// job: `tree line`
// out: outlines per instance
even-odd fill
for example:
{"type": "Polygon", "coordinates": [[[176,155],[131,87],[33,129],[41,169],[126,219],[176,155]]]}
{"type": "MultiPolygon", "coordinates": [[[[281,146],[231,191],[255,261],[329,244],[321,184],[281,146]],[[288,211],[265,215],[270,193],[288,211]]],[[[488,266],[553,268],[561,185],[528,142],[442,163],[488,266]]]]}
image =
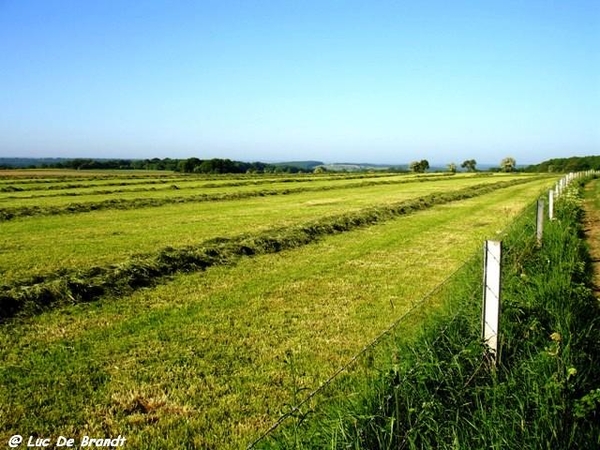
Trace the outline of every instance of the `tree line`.
{"type": "MultiPolygon", "coordinates": [[[[27,168],[48,168],[84,170],[161,170],[185,173],[220,174],[229,173],[308,173],[323,165],[321,161],[302,161],[290,163],[282,163],[244,162],[218,158],[202,159],[192,157],[185,159],[160,158],[144,159],[104,159],[82,158],[67,159],[63,158],[0,158],[0,169],[27,168]]],[[[532,172],[552,172],[563,173],[590,170],[600,170],[600,156],[586,156],[582,157],[554,158],[535,165],[517,169],[515,159],[511,157],[504,158],[498,167],[492,168],[488,171],[505,172],[521,171],[532,172]]],[[[430,170],[430,164],[426,159],[410,162],[409,170],[416,173],[422,173],[430,170]]],[[[467,172],[478,172],[476,159],[467,159],[459,166],[467,172]]],[[[458,165],[452,162],[447,165],[447,171],[454,173],[458,171],[458,165]]],[[[390,168],[389,171],[403,171],[407,169],[390,168]]],[[[321,171],[327,170],[322,166],[321,171]]]]}
{"type": "MultiPolygon", "coordinates": [[[[500,163],[499,167],[488,169],[493,172],[512,172],[517,170],[516,165],[516,160],[512,157],[505,157],[500,163]]],[[[423,160],[410,162],[409,171],[417,173],[425,173],[430,167],[428,160],[424,159],[423,160]]],[[[467,159],[461,164],[461,168],[465,169],[468,172],[477,172],[477,161],[474,159],[467,159]]],[[[452,162],[447,165],[447,170],[452,173],[457,173],[457,167],[456,163],[452,162]]]]}
{"type": "Polygon", "coordinates": [[[161,170],[185,173],[219,174],[234,173],[289,173],[312,172],[316,166],[322,164],[321,162],[299,162],[295,164],[273,164],[258,162],[245,162],[219,158],[203,159],[193,157],[185,159],[157,158],[140,160],[134,159],[94,159],[90,158],[58,159],[12,158],[0,158],[0,169],[23,168],[45,168],[87,170],[161,170]]]}
{"type": "Polygon", "coordinates": [[[585,156],[581,157],[573,156],[575,157],[563,158],[558,158],[550,159],[538,164],[529,166],[526,170],[532,172],[552,172],[565,173],[589,170],[600,170],[600,156],[585,156]]]}

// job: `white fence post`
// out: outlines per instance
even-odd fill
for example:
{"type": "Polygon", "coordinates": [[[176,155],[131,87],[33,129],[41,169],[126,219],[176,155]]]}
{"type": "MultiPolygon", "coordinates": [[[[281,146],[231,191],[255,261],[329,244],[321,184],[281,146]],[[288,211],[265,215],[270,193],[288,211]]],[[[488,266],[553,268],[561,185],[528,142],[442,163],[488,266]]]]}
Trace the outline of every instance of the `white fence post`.
{"type": "Polygon", "coordinates": [[[550,220],[553,220],[554,210],[554,190],[550,189],[548,194],[549,198],[549,209],[548,211],[550,220]]]}
{"type": "Polygon", "coordinates": [[[493,359],[493,365],[497,363],[499,351],[498,341],[499,329],[500,303],[501,273],[501,241],[492,241],[486,240],[484,246],[484,292],[482,316],[482,337],[484,341],[488,346],[493,359]]]}
{"type": "Polygon", "coordinates": [[[544,211],[544,201],[543,199],[539,199],[537,203],[537,220],[536,233],[538,245],[541,245],[542,241],[543,233],[544,211]]]}

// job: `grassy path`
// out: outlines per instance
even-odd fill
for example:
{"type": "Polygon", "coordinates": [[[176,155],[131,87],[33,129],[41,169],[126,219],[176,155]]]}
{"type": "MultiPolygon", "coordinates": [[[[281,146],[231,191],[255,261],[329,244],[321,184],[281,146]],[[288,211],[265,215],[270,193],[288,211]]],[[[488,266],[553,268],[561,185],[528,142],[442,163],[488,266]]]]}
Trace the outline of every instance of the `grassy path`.
{"type": "Polygon", "coordinates": [[[201,274],[177,275],[172,282],[113,301],[69,307],[0,328],[0,384],[12,388],[0,391],[0,441],[17,432],[52,436],[74,434],[127,435],[129,448],[242,448],[291,403],[298,388],[313,388],[459,265],[469,255],[480,248],[482,239],[496,235],[540,191],[540,185],[532,183],[494,192],[482,197],[441,206],[381,224],[326,238],[317,243],[289,251],[241,260],[235,267],[214,267],[201,274]]]}
{"type": "Polygon", "coordinates": [[[584,207],[585,211],[584,226],[585,235],[590,249],[590,255],[594,264],[593,266],[594,276],[594,292],[596,297],[600,297],[600,182],[597,178],[593,180],[585,186],[585,196],[584,207]]]}

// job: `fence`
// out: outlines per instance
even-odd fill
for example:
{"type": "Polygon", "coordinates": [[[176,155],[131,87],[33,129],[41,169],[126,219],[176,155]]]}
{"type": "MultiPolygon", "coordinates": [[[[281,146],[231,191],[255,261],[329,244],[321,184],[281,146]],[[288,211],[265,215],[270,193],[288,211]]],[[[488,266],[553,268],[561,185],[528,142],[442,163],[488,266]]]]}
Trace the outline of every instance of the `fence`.
{"type": "MultiPolygon", "coordinates": [[[[487,240],[484,245],[484,274],[482,320],[482,339],[487,344],[494,363],[499,356],[499,347],[498,342],[501,305],[502,241],[487,240]]],[[[554,201],[562,195],[574,180],[595,176],[597,172],[593,170],[583,172],[570,173],[559,180],[553,189],[548,191],[548,216],[550,220],[554,220],[554,201]]],[[[538,246],[542,246],[545,212],[545,204],[544,199],[537,199],[536,221],[536,238],[538,246]]]]}
{"type": "Polygon", "coordinates": [[[554,200],[564,193],[565,189],[569,186],[569,184],[575,180],[588,177],[597,176],[600,172],[595,170],[590,170],[586,171],[578,172],[574,173],[570,173],[566,175],[556,182],[555,187],[549,191],[548,195],[549,201],[549,219],[554,219],[554,200]]]}
{"type": "MultiPolygon", "coordinates": [[[[293,406],[249,445],[247,449],[253,449],[270,437],[288,420],[295,419],[300,423],[310,414],[302,409],[328,389],[334,389],[333,384],[352,367],[360,364],[361,360],[368,359],[369,354],[387,342],[392,349],[398,340],[402,340],[402,336],[398,334],[400,325],[405,323],[412,317],[421,312],[424,306],[435,299],[444,295],[448,296],[454,289],[453,283],[457,278],[474,279],[477,275],[468,268],[480,265],[481,253],[472,256],[441,283],[411,307],[411,309],[397,319],[385,330],[335,372],[317,388],[308,393],[300,402],[293,406]]],[[[501,330],[501,287],[502,262],[505,256],[516,250],[509,248],[503,251],[502,241],[485,241],[483,256],[483,275],[479,282],[470,285],[469,291],[466,295],[467,303],[476,301],[477,293],[483,292],[483,305],[481,311],[481,335],[483,342],[487,344],[492,365],[496,364],[501,356],[500,340],[501,330]]],[[[506,236],[513,226],[523,223],[531,223],[529,217],[535,210],[535,240],[538,246],[542,245],[545,210],[545,202],[541,198],[525,209],[500,236],[506,236]]],[[[548,191],[548,219],[554,219],[555,202],[564,194],[571,183],[575,180],[599,175],[597,170],[575,173],[571,173],[558,180],[554,188],[548,191]]],[[[452,322],[464,314],[464,310],[459,309],[453,314],[452,322]]],[[[531,230],[522,226],[522,235],[528,234],[531,230]]],[[[465,298],[465,292],[459,293],[465,298]]]]}

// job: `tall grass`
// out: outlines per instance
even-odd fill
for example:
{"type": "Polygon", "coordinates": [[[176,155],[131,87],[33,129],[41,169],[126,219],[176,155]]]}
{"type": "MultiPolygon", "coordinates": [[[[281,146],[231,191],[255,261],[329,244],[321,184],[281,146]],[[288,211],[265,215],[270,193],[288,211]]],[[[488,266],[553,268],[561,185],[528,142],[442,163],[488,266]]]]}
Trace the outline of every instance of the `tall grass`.
{"type": "Polygon", "coordinates": [[[480,258],[475,258],[448,287],[445,313],[425,321],[423,331],[415,341],[409,342],[396,338],[397,347],[387,347],[394,357],[371,382],[353,386],[355,392],[328,407],[323,414],[314,413],[315,421],[305,417],[256,446],[268,448],[436,449],[481,448],[506,449],[587,449],[600,447],[600,310],[590,288],[589,258],[581,234],[581,205],[579,188],[575,186],[557,201],[557,220],[546,224],[541,248],[535,241],[533,207],[504,235],[501,346],[498,364],[493,366],[480,337],[480,258]]]}

